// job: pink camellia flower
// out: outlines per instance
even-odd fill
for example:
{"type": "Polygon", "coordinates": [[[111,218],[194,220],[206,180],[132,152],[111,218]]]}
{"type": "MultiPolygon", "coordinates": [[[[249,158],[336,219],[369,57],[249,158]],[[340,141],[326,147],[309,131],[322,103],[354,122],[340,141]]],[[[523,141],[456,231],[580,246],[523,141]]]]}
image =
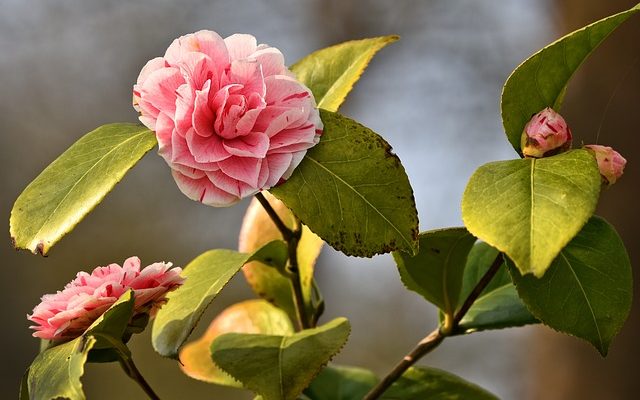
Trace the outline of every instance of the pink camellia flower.
{"type": "Polygon", "coordinates": [[[47,294],[42,297],[42,302],[35,307],[32,314],[26,317],[36,324],[30,327],[35,330],[33,336],[49,340],[70,340],[79,336],[129,289],[134,290],[134,312],[132,319],[146,314],[152,317],[166,300],[165,295],[182,284],[181,268],[171,268],[171,263],[153,263],[140,271],[140,258],[130,257],[124,262],[122,267],[116,264],[95,268],[91,274],[79,272],[74,280],[67,284],[63,290],[53,294],[47,294]]]}
{"type": "Polygon", "coordinates": [[[159,154],[166,160],[181,191],[191,199],[213,206],[228,206],[263,189],[268,189],[286,180],[301,161],[308,149],[317,143],[322,132],[322,123],[312,94],[309,89],[295,79],[285,65],[282,53],[277,49],[264,44],[257,45],[255,37],[245,34],[235,34],[223,39],[215,32],[204,30],[175,39],[163,57],[152,59],[144,66],[133,89],[133,105],[140,113],[140,120],[149,128],[155,131],[159,145],[159,154]]]}
{"type": "Polygon", "coordinates": [[[604,184],[611,185],[615,183],[623,174],[626,163],[626,159],[622,157],[619,153],[610,147],[599,145],[587,145],[583,147],[592,151],[595,156],[602,179],[604,184]]]}
{"type": "Polygon", "coordinates": [[[572,137],[571,131],[562,116],[549,107],[547,107],[532,117],[525,127],[521,139],[521,148],[522,152],[525,157],[539,158],[545,156],[553,155],[567,150],[571,147],[572,137]]]}

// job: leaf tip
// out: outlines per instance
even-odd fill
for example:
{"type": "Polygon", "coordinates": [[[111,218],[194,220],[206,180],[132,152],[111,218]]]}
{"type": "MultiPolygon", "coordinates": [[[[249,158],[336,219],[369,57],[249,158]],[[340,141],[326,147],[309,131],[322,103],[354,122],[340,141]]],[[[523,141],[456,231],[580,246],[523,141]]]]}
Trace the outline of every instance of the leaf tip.
{"type": "Polygon", "coordinates": [[[45,244],[43,240],[40,240],[35,247],[34,251],[34,254],[40,255],[44,257],[47,257],[48,249],[49,251],[49,246],[45,246],[45,244]]]}

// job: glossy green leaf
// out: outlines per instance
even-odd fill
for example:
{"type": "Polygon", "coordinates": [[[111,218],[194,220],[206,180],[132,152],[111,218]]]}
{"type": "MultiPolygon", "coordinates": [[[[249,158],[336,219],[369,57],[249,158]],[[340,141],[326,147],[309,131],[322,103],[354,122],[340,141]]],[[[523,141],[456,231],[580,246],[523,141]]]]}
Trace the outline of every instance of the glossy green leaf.
{"type": "Polygon", "coordinates": [[[80,379],[84,372],[84,365],[88,361],[89,351],[106,350],[111,346],[98,335],[108,335],[117,339],[122,336],[132,313],[134,302],[133,291],[127,291],[99,318],[91,325],[83,335],[71,341],[46,349],[39,354],[29,368],[27,381],[28,393],[31,399],[48,400],[61,398],[70,400],[85,399],[80,379]]]}
{"type": "Polygon", "coordinates": [[[394,252],[393,255],[398,267],[402,281],[408,289],[415,291],[442,310],[446,314],[452,316],[457,308],[467,256],[476,240],[465,228],[450,228],[446,229],[436,230],[421,233],[419,237],[419,252],[415,257],[403,252],[394,252]]]}
{"type": "Polygon", "coordinates": [[[532,276],[523,276],[510,263],[510,271],[516,284],[519,294],[533,315],[552,328],[586,340],[595,346],[602,355],[606,355],[611,341],[621,328],[629,314],[632,301],[633,282],[630,262],[622,241],[612,226],[599,217],[592,217],[582,230],[560,253],[543,278],[539,279],[532,276]]]}
{"type": "MultiPolygon", "coordinates": [[[[460,332],[468,333],[490,329],[498,329],[521,326],[539,322],[530,313],[519,297],[507,269],[504,264],[459,323],[460,332]]],[[[469,254],[465,269],[461,294],[459,303],[461,305],[493,263],[500,252],[485,243],[481,242],[475,245],[469,254]]]]}
{"type": "MultiPolygon", "coordinates": [[[[121,339],[125,333],[127,327],[133,313],[135,301],[133,290],[128,290],[103,314],[95,321],[91,325],[84,334],[87,335],[96,333],[106,335],[116,339],[121,339]]],[[[95,345],[93,346],[94,350],[112,347],[109,343],[103,340],[98,337],[95,345]]]]}
{"type": "Polygon", "coordinates": [[[386,400],[406,400],[429,399],[464,400],[497,400],[497,397],[478,386],[466,381],[459,377],[447,372],[433,368],[413,367],[406,371],[382,396],[381,399],[386,400]]]}
{"type": "Polygon", "coordinates": [[[316,51],[300,60],[291,67],[297,78],[311,89],[317,103],[318,107],[331,111],[337,111],[339,107],[360,77],[375,54],[385,46],[399,39],[396,35],[355,40],[346,42],[316,51]]]}
{"type": "Polygon", "coordinates": [[[418,218],[411,186],[398,157],[392,153],[391,148],[382,138],[369,129],[346,117],[327,111],[320,111],[324,125],[324,132],[319,143],[310,150],[287,182],[270,191],[281,200],[315,233],[336,249],[348,255],[367,257],[396,250],[403,250],[413,253],[417,250],[418,218]]]}
{"type": "Polygon", "coordinates": [[[167,295],[168,302],[158,312],[153,323],[152,338],[153,347],[159,354],[169,357],[175,357],[180,347],[195,327],[199,319],[206,308],[229,281],[240,269],[246,262],[258,260],[270,265],[283,265],[287,257],[287,245],[282,241],[274,241],[267,244],[252,254],[242,253],[231,250],[219,249],[207,251],[190,262],[184,269],[182,275],[185,279],[184,285],[167,295]]]}
{"type": "Polygon", "coordinates": [[[477,169],[466,186],[462,202],[462,217],[466,227],[475,236],[501,251],[511,258],[523,274],[532,273],[538,277],[542,276],[563,247],[576,235],[594,212],[599,196],[601,180],[594,157],[585,150],[574,150],[551,157],[538,159],[521,159],[488,163],[477,169]]]}
{"type": "Polygon", "coordinates": [[[311,400],[349,400],[362,399],[379,380],[374,373],[366,369],[347,366],[332,365],[323,369],[303,393],[311,400]]]}
{"type": "Polygon", "coordinates": [[[534,54],[515,69],[505,84],[503,91],[501,104],[503,124],[508,138],[514,149],[520,153],[520,138],[526,124],[534,114],[546,107],[551,107],[558,111],[562,104],[567,85],[576,70],[588,57],[615,29],[632,15],[640,11],[640,4],[631,9],[600,20],[567,35],[534,54]]]}
{"type": "Polygon", "coordinates": [[[85,399],[80,379],[84,373],[84,367],[89,352],[97,340],[92,336],[82,336],[77,339],[51,348],[39,354],[30,366],[28,381],[29,394],[31,399],[46,400],[60,399],[81,400],[85,399]]]}
{"type": "MultiPolygon", "coordinates": [[[[251,287],[256,294],[286,311],[292,320],[297,320],[297,316],[290,279],[284,276],[276,269],[256,261],[248,263],[242,269],[245,277],[251,287]]],[[[242,224],[239,240],[239,251],[251,253],[270,241],[282,239],[282,235],[257,199],[254,198],[249,205],[242,224]]],[[[304,302],[307,309],[307,315],[314,315],[313,292],[313,276],[315,264],[324,243],[320,238],[303,225],[302,234],[297,249],[298,266],[304,302]]],[[[284,223],[290,228],[294,228],[295,218],[289,209],[280,201],[267,192],[263,192],[263,194],[284,223]]]]}
{"type": "Polygon", "coordinates": [[[201,338],[187,344],[181,349],[179,358],[183,372],[192,378],[221,385],[236,387],[243,387],[240,383],[222,371],[214,364],[210,354],[211,344],[216,338],[226,333],[248,333],[274,335],[289,335],[294,333],[293,326],[286,313],[264,300],[248,300],[234,305],[227,308],[214,319],[205,333],[201,338]]]}
{"type": "Polygon", "coordinates": [[[261,395],[264,400],[295,400],[310,383],[320,370],[344,346],[350,331],[349,322],[344,318],[338,318],[318,328],[305,330],[289,336],[229,333],[219,337],[212,343],[212,356],[215,364],[241,382],[247,388],[261,395]]]}
{"type": "Polygon", "coordinates": [[[156,143],[155,134],[141,125],[126,123],[116,123],[102,126],[87,134],[75,143],[54,161],[33,181],[26,188],[15,202],[10,219],[10,233],[16,248],[26,249],[43,255],[93,209],[123,177],[156,143]]]}

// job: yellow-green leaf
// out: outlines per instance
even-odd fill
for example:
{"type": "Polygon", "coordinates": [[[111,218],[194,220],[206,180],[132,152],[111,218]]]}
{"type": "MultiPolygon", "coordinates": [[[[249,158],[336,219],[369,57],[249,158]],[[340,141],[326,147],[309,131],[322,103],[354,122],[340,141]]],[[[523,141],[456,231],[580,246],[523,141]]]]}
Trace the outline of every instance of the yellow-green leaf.
{"type": "Polygon", "coordinates": [[[331,111],[337,111],[339,107],[360,77],[375,54],[386,45],[398,40],[398,36],[393,35],[349,41],[314,52],[295,63],[291,68],[299,80],[310,88],[316,100],[318,107],[331,111]]]}
{"type": "Polygon", "coordinates": [[[240,383],[222,371],[214,364],[210,354],[210,349],[213,341],[222,334],[231,333],[245,333],[275,335],[286,335],[293,334],[294,328],[286,313],[264,300],[248,300],[233,305],[227,308],[214,319],[205,333],[202,337],[185,345],[180,352],[181,368],[185,374],[195,379],[226,386],[243,387],[240,383]]]}
{"type": "Polygon", "coordinates": [[[37,177],[30,183],[17,199],[11,212],[10,225],[10,233],[15,247],[46,255],[51,247],[76,226],[106,195],[145,154],[155,146],[156,142],[154,133],[141,125],[128,123],[115,123],[102,126],[87,134],[75,143],[54,161],[37,177]]]}

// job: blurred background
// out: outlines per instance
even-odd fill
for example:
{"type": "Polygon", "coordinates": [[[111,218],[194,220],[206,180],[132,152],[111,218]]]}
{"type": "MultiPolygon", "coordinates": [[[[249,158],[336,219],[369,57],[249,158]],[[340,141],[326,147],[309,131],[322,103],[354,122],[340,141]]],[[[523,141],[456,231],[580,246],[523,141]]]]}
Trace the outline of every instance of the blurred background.
{"type": "MultiPolygon", "coordinates": [[[[125,1],[3,0],[0,9],[0,173],[3,189],[0,196],[0,213],[7,222],[11,207],[21,190],[49,163],[84,133],[104,123],[137,120],[130,103],[132,85],[145,61],[161,54],[175,37],[201,29],[212,29],[225,36],[238,32],[253,33],[259,41],[280,48],[289,64],[316,49],[350,39],[396,33],[403,38],[378,55],[341,110],[383,135],[399,154],[414,186],[422,230],[461,224],[459,201],[469,175],[484,162],[516,156],[504,137],[499,114],[499,96],[506,77],[523,59],[557,37],[607,15],[633,6],[636,0],[507,0],[437,0],[361,1],[351,0],[207,1],[147,0],[125,1]]],[[[213,209],[188,200],[178,191],[163,160],[152,151],[137,165],[95,211],[44,258],[12,250],[7,229],[0,248],[2,267],[0,308],[3,361],[0,365],[0,398],[16,398],[21,375],[38,352],[38,341],[31,337],[26,316],[44,293],[55,292],[78,272],[139,255],[146,264],[162,259],[181,266],[209,248],[236,248],[240,223],[248,201],[228,209],[213,209]]],[[[629,320],[605,360],[587,344],[540,327],[496,331],[451,339],[421,362],[453,372],[494,392],[503,399],[635,399],[640,390],[636,367],[640,353],[640,319],[636,300],[629,320]]],[[[640,61],[640,19],[634,18],[615,33],[580,70],[571,85],[563,112],[573,130],[575,143],[593,143],[600,126],[600,142],[618,148],[630,161],[623,179],[603,195],[599,212],[616,226],[627,245],[633,263],[640,258],[640,209],[634,206],[640,180],[640,61]]],[[[324,320],[337,316],[348,316],[354,328],[349,343],[335,361],[369,368],[382,375],[436,325],[436,311],[419,296],[403,288],[390,256],[356,260],[326,247],[319,260],[317,275],[328,305],[324,320]]],[[[148,331],[132,340],[132,350],[141,370],[163,399],[251,399],[251,395],[194,381],[181,374],[175,361],[162,359],[152,351],[148,331]]],[[[115,365],[91,365],[83,378],[88,399],[139,399],[144,395],[115,365]]],[[[241,276],[237,276],[207,312],[205,322],[230,304],[253,296],[241,276]]]]}

